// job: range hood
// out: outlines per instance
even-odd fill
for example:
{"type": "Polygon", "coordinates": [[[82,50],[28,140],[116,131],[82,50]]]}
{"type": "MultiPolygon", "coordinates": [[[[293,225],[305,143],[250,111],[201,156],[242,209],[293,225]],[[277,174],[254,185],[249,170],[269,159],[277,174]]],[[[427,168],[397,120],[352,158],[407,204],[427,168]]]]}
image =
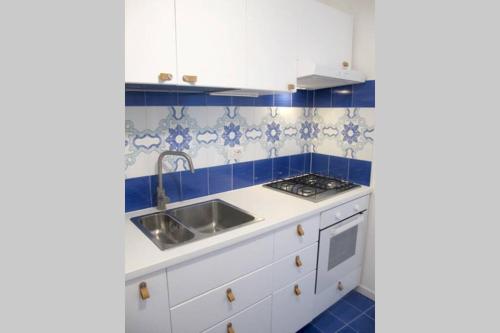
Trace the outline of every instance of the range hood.
{"type": "Polygon", "coordinates": [[[310,90],[328,88],[353,84],[356,84],[365,82],[366,78],[364,74],[358,71],[347,69],[342,69],[319,65],[311,62],[299,62],[298,67],[298,72],[297,85],[299,89],[305,89],[310,90]]]}

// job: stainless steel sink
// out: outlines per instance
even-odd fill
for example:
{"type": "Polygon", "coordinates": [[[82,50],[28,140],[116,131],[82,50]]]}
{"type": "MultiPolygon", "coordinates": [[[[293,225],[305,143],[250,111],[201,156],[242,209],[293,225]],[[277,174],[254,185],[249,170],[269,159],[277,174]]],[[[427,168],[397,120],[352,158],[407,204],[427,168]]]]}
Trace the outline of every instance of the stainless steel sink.
{"type": "Polygon", "coordinates": [[[195,239],[195,234],[169,216],[164,213],[156,213],[131,219],[161,250],[163,250],[176,245],[195,239]]]}
{"type": "Polygon", "coordinates": [[[218,199],[191,205],[176,208],[161,212],[131,218],[132,222],[155,244],[162,250],[197,240],[235,228],[239,226],[263,220],[256,218],[249,213],[218,199]]]}
{"type": "Polygon", "coordinates": [[[200,203],[168,210],[167,213],[187,227],[203,234],[212,234],[241,225],[254,220],[255,218],[248,213],[221,200],[214,200],[200,203]]]}

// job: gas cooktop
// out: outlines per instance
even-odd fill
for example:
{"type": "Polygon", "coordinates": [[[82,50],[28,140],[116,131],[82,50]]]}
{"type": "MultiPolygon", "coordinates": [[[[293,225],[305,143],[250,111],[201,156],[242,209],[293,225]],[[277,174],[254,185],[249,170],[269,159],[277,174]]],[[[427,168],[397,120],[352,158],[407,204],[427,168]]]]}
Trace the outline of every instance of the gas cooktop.
{"type": "Polygon", "coordinates": [[[332,196],[351,189],[361,186],[335,177],[329,177],[316,174],[307,174],[299,176],[276,181],[264,185],[264,186],[297,196],[307,199],[311,201],[317,202],[332,196]]]}

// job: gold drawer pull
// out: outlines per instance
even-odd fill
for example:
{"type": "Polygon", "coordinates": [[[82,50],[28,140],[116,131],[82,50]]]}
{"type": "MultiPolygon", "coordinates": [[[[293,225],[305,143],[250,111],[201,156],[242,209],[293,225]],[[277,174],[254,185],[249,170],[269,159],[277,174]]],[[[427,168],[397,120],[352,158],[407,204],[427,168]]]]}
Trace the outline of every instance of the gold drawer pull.
{"type": "Polygon", "coordinates": [[[349,65],[349,62],[347,61],[343,61],[342,64],[343,69],[348,69],[349,65]]]}
{"type": "Polygon", "coordinates": [[[235,299],[235,297],[231,289],[232,288],[228,288],[226,291],[226,295],[228,300],[230,303],[234,301],[235,299]]]}
{"type": "Polygon", "coordinates": [[[300,236],[304,236],[304,231],[303,227],[299,224],[298,226],[297,224],[297,234],[300,236]]]}
{"type": "Polygon", "coordinates": [[[146,283],[146,282],[142,282],[139,284],[139,288],[141,299],[143,300],[145,300],[151,297],[150,296],[146,283]]]}
{"type": "Polygon", "coordinates": [[[297,283],[294,287],[294,291],[295,295],[299,296],[301,295],[301,291],[298,284],[297,283]]]}
{"type": "Polygon", "coordinates": [[[342,291],[344,289],[343,285],[341,281],[339,281],[337,285],[337,289],[340,291],[342,291]]]}
{"type": "Polygon", "coordinates": [[[235,333],[235,330],[234,330],[231,322],[230,321],[227,325],[227,333],[235,333]]]}
{"type": "Polygon", "coordinates": [[[295,259],[295,263],[297,267],[301,267],[303,264],[300,258],[300,256],[296,256],[295,259]]]}
{"type": "Polygon", "coordinates": [[[183,77],[183,81],[189,83],[193,84],[197,82],[197,76],[193,75],[184,75],[183,77]]]}
{"type": "Polygon", "coordinates": [[[295,89],[295,85],[293,84],[288,84],[288,90],[291,91],[295,89]]]}
{"type": "Polygon", "coordinates": [[[171,73],[160,73],[158,77],[159,81],[162,82],[168,81],[172,80],[173,76],[171,73]]]}

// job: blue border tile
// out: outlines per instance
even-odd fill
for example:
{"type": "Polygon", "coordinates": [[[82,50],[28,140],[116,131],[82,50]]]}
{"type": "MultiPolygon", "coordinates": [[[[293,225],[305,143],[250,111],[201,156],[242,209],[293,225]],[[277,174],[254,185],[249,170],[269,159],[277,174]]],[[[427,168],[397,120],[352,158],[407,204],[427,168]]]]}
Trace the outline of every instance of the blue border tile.
{"type": "Polygon", "coordinates": [[[305,166],[306,158],[305,154],[300,154],[298,155],[294,155],[290,156],[290,176],[294,176],[299,175],[305,173],[305,166]]]}
{"type": "Polygon", "coordinates": [[[330,176],[346,180],[349,178],[349,159],[344,157],[330,156],[329,170],[329,174],[330,176]]]}
{"type": "Polygon", "coordinates": [[[205,106],[206,104],[206,95],[203,93],[179,93],[178,96],[178,105],[187,106],[205,106]]]}
{"type": "Polygon", "coordinates": [[[306,90],[299,90],[299,89],[294,93],[292,95],[292,107],[307,107],[307,95],[308,91],[306,90]]]}
{"type": "Polygon", "coordinates": [[[349,162],[349,175],[348,180],[355,183],[364,185],[369,186],[370,184],[371,166],[371,162],[362,160],[350,159],[349,162]]]}
{"type": "Polygon", "coordinates": [[[274,106],[289,107],[293,106],[292,105],[292,94],[290,93],[276,93],[274,96],[274,106]]]}
{"type": "Polygon", "coordinates": [[[152,206],[151,196],[150,191],[150,179],[148,175],[144,177],[130,178],[125,180],[125,212],[147,208],[152,206]]]}
{"type": "Polygon", "coordinates": [[[314,99],[315,95],[314,90],[307,90],[307,107],[310,108],[314,107],[314,99]]]}
{"type": "Polygon", "coordinates": [[[353,105],[353,86],[351,85],[347,85],[349,86],[344,86],[336,87],[332,89],[332,106],[335,107],[352,107],[353,105]]]}
{"type": "MultiPolygon", "coordinates": [[[[181,185],[180,172],[175,172],[171,173],[163,173],[163,186],[167,196],[169,197],[170,202],[180,201],[182,197],[181,189],[181,185]]],[[[157,175],[152,175],[154,176],[150,176],[152,205],[156,207],[157,201],[157,190],[158,180],[157,175]]]]}
{"type": "Polygon", "coordinates": [[[228,191],[232,189],[232,165],[222,165],[220,166],[212,167],[208,168],[208,178],[209,194],[213,194],[228,191]]]}
{"type": "Polygon", "coordinates": [[[353,107],[375,107],[375,80],[369,80],[364,83],[360,84],[353,85],[353,107]]]}
{"type": "Polygon", "coordinates": [[[314,107],[331,107],[332,105],[332,89],[330,88],[327,88],[323,89],[315,90],[314,101],[314,107]]]}
{"type": "Polygon", "coordinates": [[[262,95],[256,98],[255,101],[255,106],[273,106],[274,104],[274,98],[273,94],[269,95],[262,95]]]}
{"type": "Polygon", "coordinates": [[[233,164],[233,189],[237,189],[245,187],[252,186],[254,177],[253,172],[254,164],[252,160],[251,162],[246,162],[233,164]]]}
{"type": "Polygon", "coordinates": [[[232,99],[232,106],[255,106],[255,102],[257,98],[253,97],[243,97],[233,96],[232,99]]]}
{"type": "Polygon", "coordinates": [[[194,173],[192,173],[189,171],[181,171],[181,178],[182,200],[185,200],[208,195],[208,168],[202,168],[200,169],[196,169],[194,173]]]}
{"type": "Polygon", "coordinates": [[[274,158],[273,163],[273,180],[285,178],[289,177],[289,172],[290,158],[289,156],[286,156],[282,157],[274,158]]]}
{"type": "Polygon", "coordinates": [[[145,106],[145,93],[141,91],[126,91],[125,94],[125,106],[145,106]]]}
{"type": "Polygon", "coordinates": [[[329,162],[329,156],[327,155],[317,153],[313,153],[312,158],[312,166],[311,171],[314,173],[328,175],[328,170],[329,170],[328,166],[329,162]]]}
{"type": "Polygon", "coordinates": [[[305,153],[305,169],[306,173],[311,173],[312,171],[312,154],[314,153],[305,153]]]}
{"type": "Polygon", "coordinates": [[[170,106],[177,105],[178,99],[178,95],[177,93],[165,92],[147,92],[146,91],[145,96],[146,101],[145,102],[147,106],[170,106]]]}
{"type": "Polygon", "coordinates": [[[230,106],[234,105],[233,101],[231,96],[216,96],[207,94],[206,96],[205,105],[210,106],[230,106]]]}
{"type": "Polygon", "coordinates": [[[273,168],[272,159],[267,159],[263,160],[258,160],[254,162],[254,184],[260,184],[271,181],[272,179],[272,174],[273,168]]]}

